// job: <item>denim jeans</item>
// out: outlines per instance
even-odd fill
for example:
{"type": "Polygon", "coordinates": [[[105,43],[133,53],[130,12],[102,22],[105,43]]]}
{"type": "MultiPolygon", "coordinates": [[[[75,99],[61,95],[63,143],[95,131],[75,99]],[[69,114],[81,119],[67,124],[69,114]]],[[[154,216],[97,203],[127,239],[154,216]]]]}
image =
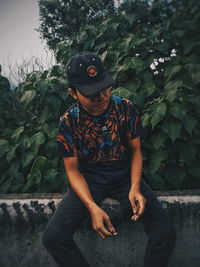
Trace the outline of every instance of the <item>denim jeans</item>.
{"type": "MultiPolygon", "coordinates": [[[[90,214],[80,199],[76,194],[71,187],[69,187],[64,197],[61,201],[59,206],[48,224],[43,236],[43,241],[44,245],[60,267],[89,267],[89,265],[78,247],[73,240],[74,233],[83,222],[90,214]]],[[[151,189],[142,179],[140,189],[142,194],[147,200],[144,213],[139,220],[143,226],[148,239],[145,254],[143,266],[146,267],[167,267],[170,256],[175,244],[176,238],[176,234],[174,228],[167,215],[151,189]]],[[[133,214],[130,202],[128,198],[130,187],[130,182],[127,181],[119,186],[112,186],[104,188],[93,184],[88,183],[92,195],[96,203],[99,204],[107,197],[118,200],[123,208],[124,216],[130,216],[133,214]]]]}

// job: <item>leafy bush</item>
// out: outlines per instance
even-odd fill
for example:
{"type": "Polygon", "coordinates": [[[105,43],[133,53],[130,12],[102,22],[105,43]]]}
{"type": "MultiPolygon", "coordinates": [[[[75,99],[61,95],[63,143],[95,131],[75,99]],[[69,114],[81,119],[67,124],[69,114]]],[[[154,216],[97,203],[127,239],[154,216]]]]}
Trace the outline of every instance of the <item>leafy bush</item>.
{"type": "Polygon", "coordinates": [[[1,173],[1,192],[52,192],[65,190],[63,164],[57,157],[55,153],[55,140],[58,118],[71,103],[64,91],[67,87],[66,79],[63,67],[72,55],[81,51],[91,51],[100,55],[106,66],[118,83],[118,87],[114,93],[131,99],[139,109],[146,132],[143,142],[143,153],[144,161],[143,176],[154,189],[177,189],[200,188],[200,168],[198,163],[200,159],[200,140],[199,136],[200,128],[200,105],[199,86],[200,82],[199,49],[200,40],[197,34],[200,20],[200,2],[183,0],[179,1],[155,1],[149,5],[147,1],[127,1],[119,8],[117,13],[111,15],[98,26],[86,25],[75,35],[70,40],[59,43],[56,55],[58,60],[62,65],[56,66],[47,72],[30,74],[26,81],[20,85],[16,92],[16,97],[20,100],[21,118],[21,123],[15,130],[6,128],[0,136],[0,151],[5,160],[0,162],[1,173]]]}
{"type": "Polygon", "coordinates": [[[1,173],[0,184],[1,182],[0,193],[11,192],[57,192],[66,188],[65,181],[65,174],[62,163],[57,156],[57,152],[56,140],[59,117],[66,108],[66,104],[69,103],[66,91],[67,87],[65,72],[63,66],[56,65],[49,71],[45,71],[44,73],[36,72],[31,73],[27,78],[25,82],[21,83],[15,92],[15,99],[18,99],[18,114],[21,122],[15,125],[15,129],[8,128],[1,133],[0,145],[1,157],[5,158],[0,163],[1,173]]]}
{"type": "Polygon", "coordinates": [[[198,89],[200,81],[199,76],[199,37],[196,33],[199,24],[200,16],[199,4],[194,1],[187,2],[183,0],[167,3],[160,1],[155,1],[151,4],[139,1],[126,1],[115,15],[109,17],[97,28],[90,25],[85,27],[69,42],[61,42],[58,46],[57,59],[64,64],[71,55],[79,51],[89,50],[99,54],[112,74],[117,79],[119,87],[115,92],[131,99],[137,106],[142,114],[143,125],[148,129],[143,145],[144,149],[144,176],[154,189],[162,189],[195,188],[200,186],[200,170],[198,165],[199,157],[199,109],[200,99],[198,89]]]}

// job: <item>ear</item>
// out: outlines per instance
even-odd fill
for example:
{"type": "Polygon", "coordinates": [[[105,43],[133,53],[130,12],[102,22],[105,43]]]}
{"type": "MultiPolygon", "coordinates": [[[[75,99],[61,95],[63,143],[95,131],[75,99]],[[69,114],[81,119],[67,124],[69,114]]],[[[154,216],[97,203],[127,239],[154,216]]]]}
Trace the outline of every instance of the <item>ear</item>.
{"type": "Polygon", "coordinates": [[[71,89],[73,88],[68,88],[68,92],[76,101],[78,99],[76,93],[74,92],[75,91],[71,89]]]}

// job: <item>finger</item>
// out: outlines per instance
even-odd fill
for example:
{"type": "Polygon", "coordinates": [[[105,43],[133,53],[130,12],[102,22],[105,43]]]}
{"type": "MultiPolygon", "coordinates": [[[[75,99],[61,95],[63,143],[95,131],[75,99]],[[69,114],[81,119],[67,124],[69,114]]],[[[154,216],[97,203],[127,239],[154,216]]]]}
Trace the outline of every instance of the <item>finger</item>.
{"type": "Polygon", "coordinates": [[[140,206],[140,203],[138,199],[135,200],[135,201],[137,208],[138,210],[140,206]]]}
{"type": "Polygon", "coordinates": [[[113,234],[109,231],[103,226],[104,227],[101,227],[100,231],[106,236],[112,236],[113,234]]]}
{"type": "Polygon", "coordinates": [[[138,213],[134,215],[131,217],[131,220],[137,221],[140,217],[140,215],[138,213]]]}
{"type": "Polygon", "coordinates": [[[133,199],[129,202],[131,202],[131,206],[132,206],[133,213],[136,213],[138,209],[138,208],[134,199],[133,199]]]}
{"type": "Polygon", "coordinates": [[[145,209],[146,200],[147,199],[144,198],[140,199],[139,203],[139,207],[140,207],[138,211],[138,215],[139,213],[140,217],[143,213],[145,209]]]}
{"type": "Polygon", "coordinates": [[[106,237],[99,229],[97,232],[102,239],[104,240],[106,237]]]}
{"type": "Polygon", "coordinates": [[[106,224],[108,228],[108,229],[111,233],[116,235],[117,233],[113,225],[112,224],[111,220],[109,219],[111,218],[106,218],[108,219],[105,219],[106,224]]]}

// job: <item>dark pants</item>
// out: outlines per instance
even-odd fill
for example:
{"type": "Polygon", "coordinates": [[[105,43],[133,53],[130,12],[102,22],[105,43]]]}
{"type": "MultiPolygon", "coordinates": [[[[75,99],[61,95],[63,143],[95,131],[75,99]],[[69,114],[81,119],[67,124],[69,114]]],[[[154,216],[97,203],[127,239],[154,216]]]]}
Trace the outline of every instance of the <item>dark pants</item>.
{"type": "MultiPolygon", "coordinates": [[[[82,202],[70,186],[67,191],[67,192],[49,223],[45,231],[43,238],[44,245],[60,267],[89,267],[89,265],[79,249],[73,239],[73,234],[89,215],[88,211],[82,202]]],[[[149,186],[142,180],[141,183],[141,192],[147,201],[145,211],[139,220],[143,226],[148,238],[143,267],[167,267],[170,255],[173,250],[175,244],[176,236],[174,229],[165,212],[149,186]]],[[[91,193],[96,203],[99,204],[104,198],[109,197],[117,200],[121,203],[125,216],[130,216],[133,214],[128,196],[130,188],[130,182],[127,182],[119,186],[114,186],[109,188],[103,189],[93,185],[89,185],[91,193]]]]}

